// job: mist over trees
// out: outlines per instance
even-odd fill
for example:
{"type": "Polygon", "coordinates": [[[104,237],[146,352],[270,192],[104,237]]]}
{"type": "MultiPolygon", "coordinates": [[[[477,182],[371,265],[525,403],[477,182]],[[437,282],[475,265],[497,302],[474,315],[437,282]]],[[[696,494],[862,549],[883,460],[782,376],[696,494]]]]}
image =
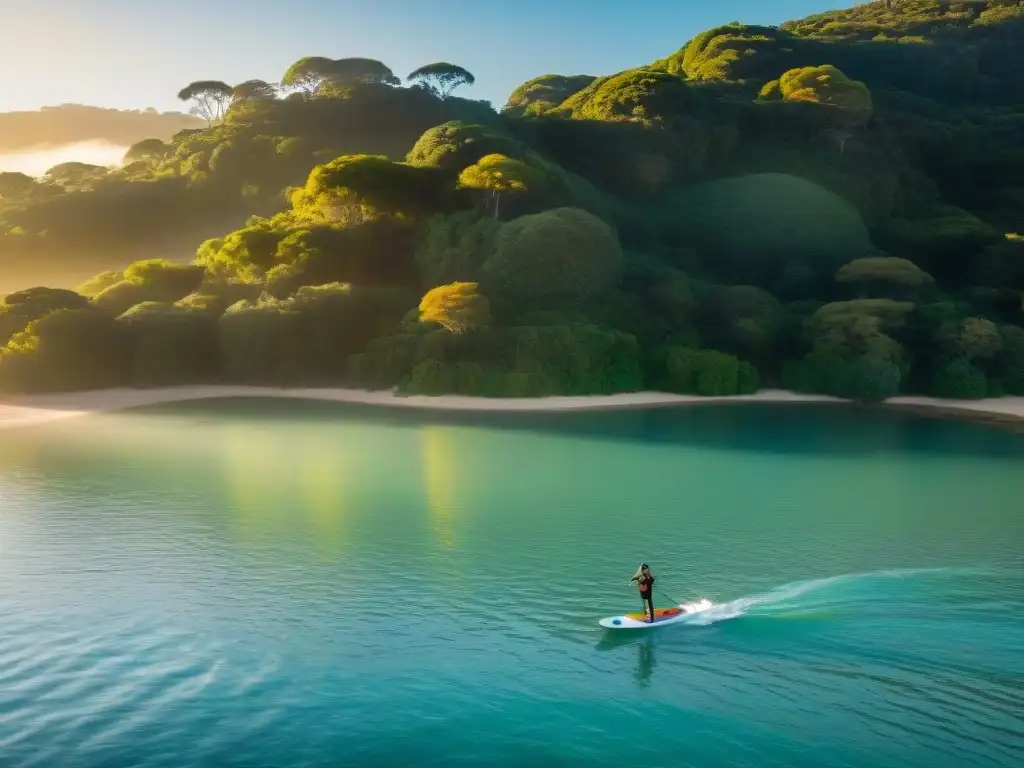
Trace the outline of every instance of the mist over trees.
{"type": "Polygon", "coordinates": [[[15,153],[35,146],[57,146],[89,141],[102,141],[118,146],[128,146],[146,137],[169,138],[181,130],[199,127],[203,124],[196,118],[182,112],[160,112],[154,109],[136,110],[120,110],[73,104],[65,104],[32,111],[0,112],[0,154],[15,153]]]}
{"type": "Polygon", "coordinates": [[[81,273],[77,290],[22,280],[0,306],[0,387],[9,392],[227,381],[289,386],[331,384],[429,394],[457,393],[498,397],[601,393],[652,389],[706,395],[742,394],[772,385],[872,402],[908,392],[967,398],[1024,394],[1024,44],[1024,5],[1014,0],[956,2],[907,0],[865,4],[767,28],[733,23],[703,32],[663,59],[609,76],[541,74],[515,89],[501,111],[471,98],[474,74],[454,63],[426,63],[402,79],[376,59],[308,56],[290,64],[276,82],[185,82],[179,95],[203,120],[175,133],[133,141],[119,170],[66,162],[39,178],[0,173],[0,261],[6,274],[81,273]],[[161,257],[184,249],[195,255],[186,264],[161,257]]]}

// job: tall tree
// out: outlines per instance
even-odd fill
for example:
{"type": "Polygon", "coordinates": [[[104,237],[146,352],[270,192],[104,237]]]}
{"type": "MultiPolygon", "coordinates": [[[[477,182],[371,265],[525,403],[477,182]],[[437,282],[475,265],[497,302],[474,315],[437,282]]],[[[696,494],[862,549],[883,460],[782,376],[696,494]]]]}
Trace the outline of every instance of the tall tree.
{"type": "Polygon", "coordinates": [[[201,117],[207,120],[209,127],[222,118],[231,98],[233,90],[230,86],[221,81],[196,81],[183,88],[178,94],[178,98],[183,101],[192,102],[190,113],[201,117]]]}
{"type": "Polygon", "coordinates": [[[333,74],[335,67],[335,61],[325,57],[304,57],[293,63],[286,71],[280,81],[283,86],[302,92],[311,97],[325,80],[333,74]]]}
{"type": "Polygon", "coordinates": [[[262,80],[249,80],[235,86],[232,90],[231,100],[232,104],[243,101],[273,100],[277,94],[277,89],[275,85],[262,80]]]}
{"type": "Polygon", "coordinates": [[[500,214],[501,194],[523,192],[528,190],[538,174],[527,164],[500,154],[491,154],[483,157],[477,163],[466,168],[460,173],[458,182],[460,187],[488,193],[487,207],[493,206],[493,215],[496,220],[500,214]]]}
{"type": "Polygon", "coordinates": [[[475,77],[467,70],[459,66],[444,62],[436,62],[419,68],[408,75],[407,80],[417,82],[420,86],[444,99],[448,98],[455,89],[463,85],[474,85],[475,77]]]}

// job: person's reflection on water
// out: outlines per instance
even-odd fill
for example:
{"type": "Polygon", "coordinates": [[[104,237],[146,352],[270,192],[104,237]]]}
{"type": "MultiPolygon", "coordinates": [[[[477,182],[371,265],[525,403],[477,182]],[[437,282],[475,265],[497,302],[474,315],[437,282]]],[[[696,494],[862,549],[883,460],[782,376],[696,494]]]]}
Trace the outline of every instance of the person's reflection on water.
{"type": "Polygon", "coordinates": [[[635,677],[641,688],[649,686],[651,677],[656,664],[653,637],[647,637],[636,642],[637,648],[637,665],[635,673],[635,677]]]}
{"type": "Polygon", "coordinates": [[[648,687],[656,665],[655,650],[655,638],[653,634],[648,632],[636,633],[628,632],[607,632],[594,647],[599,652],[615,652],[616,660],[621,656],[624,668],[627,658],[627,646],[635,646],[637,653],[637,662],[633,672],[634,678],[641,687],[648,687]]]}

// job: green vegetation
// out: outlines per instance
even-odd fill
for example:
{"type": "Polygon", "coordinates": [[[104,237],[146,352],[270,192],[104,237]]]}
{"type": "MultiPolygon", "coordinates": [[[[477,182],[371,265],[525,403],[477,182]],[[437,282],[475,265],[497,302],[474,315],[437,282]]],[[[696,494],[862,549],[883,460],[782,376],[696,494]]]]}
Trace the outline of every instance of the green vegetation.
{"type": "Polygon", "coordinates": [[[510,95],[504,108],[505,114],[526,115],[538,115],[551,110],[562,104],[570,97],[592,84],[597,78],[585,75],[567,76],[551,74],[535,78],[521,85],[510,95]]]}
{"type": "Polygon", "coordinates": [[[864,83],[851,80],[832,65],[804,67],[787,71],[777,80],[773,80],[762,88],[760,95],[763,100],[814,105],[824,133],[835,138],[838,143],[840,152],[844,151],[846,142],[859,129],[864,127],[872,117],[873,107],[870,92],[864,83]]]}
{"type": "Polygon", "coordinates": [[[401,82],[382,61],[308,56],[288,66],[279,83],[198,81],[178,94],[207,125],[136,142],[118,170],[67,162],[38,178],[0,173],[0,257],[10,289],[50,282],[49,274],[72,274],[78,289],[37,287],[10,293],[0,307],[0,388],[14,392],[223,380],[281,385],[334,384],[428,394],[457,393],[499,397],[622,392],[650,388],[712,396],[750,393],[767,384],[873,402],[902,392],[968,398],[1024,393],[1024,238],[1024,102],[1024,5],[1018,0],[896,0],[856,6],[771,28],[731,24],[704,32],[661,61],[606,77],[543,75],[516,88],[501,111],[464,97],[476,78],[456,63],[426,63],[401,82]],[[187,264],[152,257],[185,249],[196,254],[187,264]]]}

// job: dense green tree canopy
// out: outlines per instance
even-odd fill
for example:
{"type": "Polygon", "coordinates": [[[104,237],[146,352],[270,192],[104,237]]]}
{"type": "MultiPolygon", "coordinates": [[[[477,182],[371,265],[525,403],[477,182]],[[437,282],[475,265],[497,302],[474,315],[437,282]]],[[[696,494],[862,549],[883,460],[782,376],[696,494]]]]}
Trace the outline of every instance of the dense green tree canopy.
{"type": "Polygon", "coordinates": [[[735,354],[744,359],[765,365],[776,356],[779,346],[783,343],[790,321],[787,311],[777,299],[765,290],[749,285],[715,286],[705,294],[699,308],[700,324],[704,341],[718,349],[735,354]]]}
{"type": "Polygon", "coordinates": [[[722,260],[719,268],[735,274],[738,279],[753,273],[766,281],[777,277],[786,264],[797,260],[815,271],[826,271],[831,275],[838,266],[852,259],[868,255],[874,250],[868,230],[855,208],[842,198],[825,188],[799,177],[779,174],[757,174],[716,181],[690,189],[676,203],[680,218],[690,228],[705,252],[722,260]]]}
{"type": "Polygon", "coordinates": [[[419,215],[438,203],[438,196],[443,196],[442,179],[432,169],[394,162],[383,156],[360,155],[340,157],[313,170],[305,186],[293,194],[292,203],[298,215],[315,220],[359,223],[380,214],[419,215]]]}
{"type": "Polygon", "coordinates": [[[976,359],[992,358],[1002,348],[1003,340],[998,328],[991,320],[979,317],[968,317],[957,323],[951,324],[943,329],[946,348],[951,357],[972,361],[976,359]]]}
{"type": "Polygon", "coordinates": [[[584,296],[598,293],[614,284],[621,268],[622,250],[614,230],[595,216],[579,209],[563,208],[518,218],[505,224],[499,233],[495,254],[483,266],[485,290],[527,300],[559,296],[584,296]]]}
{"type": "Polygon", "coordinates": [[[189,307],[170,303],[151,301],[137,304],[116,319],[125,331],[124,335],[128,349],[127,377],[136,386],[165,386],[209,381],[218,371],[218,348],[215,317],[208,313],[189,307]]]}
{"type": "Polygon", "coordinates": [[[670,120],[687,109],[693,102],[685,82],[678,77],[664,72],[646,68],[625,71],[610,77],[600,78],[565,100],[558,110],[566,112],[576,119],[608,121],[634,121],[638,122],[670,120]]]}
{"type": "Polygon", "coordinates": [[[74,161],[70,161],[56,165],[48,169],[44,175],[44,182],[60,185],[69,188],[77,188],[99,179],[107,174],[108,169],[102,166],[74,161]]]}
{"type": "Polygon", "coordinates": [[[839,269],[836,275],[837,282],[856,285],[861,292],[885,290],[885,286],[907,289],[916,289],[934,282],[931,276],[911,261],[902,258],[890,257],[865,257],[849,262],[839,269]]]}
{"type": "Polygon", "coordinates": [[[331,82],[342,85],[348,85],[358,83],[375,83],[389,85],[399,85],[400,81],[388,67],[378,60],[355,57],[335,60],[328,78],[331,82]]]}
{"type": "Polygon", "coordinates": [[[0,172],[0,198],[6,198],[13,199],[21,197],[32,189],[36,182],[32,177],[20,172],[0,172]]]}
{"type": "Polygon", "coordinates": [[[467,211],[449,215],[435,215],[428,220],[416,251],[416,264],[425,285],[429,287],[448,283],[469,282],[479,278],[483,264],[495,253],[501,224],[492,217],[485,217],[474,211],[467,211]]]}
{"type": "Polygon", "coordinates": [[[772,27],[753,26],[734,23],[711,29],[699,34],[674,55],[655,64],[672,74],[682,74],[696,81],[744,81],[756,76],[768,68],[783,69],[795,42],[789,34],[772,27]]]}
{"type": "Polygon", "coordinates": [[[787,71],[777,80],[771,81],[762,88],[761,96],[767,100],[778,98],[786,101],[811,103],[830,107],[855,114],[865,119],[869,116],[873,108],[869,91],[863,83],[851,80],[832,65],[798,68],[787,71]]]}
{"type": "Polygon", "coordinates": [[[128,352],[126,341],[114,319],[106,314],[85,309],[57,309],[28,324],[25,330],[14,335],[0,351],[0,386],[9,391],[20,392],[44,392],[101,388],[123,381],[128,352]]]}
{"type": "Polygon", "coordinates": [[[282,86],[299,90],[309,95],[313,94],[325,80],[330,79],[335,65],[334,60],[323,57],[304,57],[291,64],[281,79],[282,86]]]}
{"type": "Polygon", "coordinates": [[[262,80],[255,79],[243,82],[233,87],[231,97],[232,103],[256,101],[274,99],[277,95],[277,89],[275,85],[262,80]]]}
{"type": "Polygon", "coordinates": [[[38,320],[55,311],[85,309],[89,304],[88,300],[74,291],[41,287],[36,287],[7,295],[0,306],[0,345],[6,344],[13,336],[22,331],[32,322],[38,320]]]}
{"type": "Polygon", "coordinates": [[[125,165],[139,161],[143,161],[151,163],[157,162],[162,159],[169,149],[168,145],[159,139],[145,139],[132,145],[127,151],[123,159],[125,165]]]}
{"type": "Polygon", "coordinates": [[[497,396],[592,393],[657,388],[708,395],[749,393],[763,384],[871,401],[908,393],[974,397],[1024,392],[1024,238],[1024,53],[1024,11],[1013,0],[895,0],[855,5],[771,28],[732,23],[702,32],[666,57],[610,76],[543,75],[516,87],[502,110],[457,95],[473,74],[445,61],[418,68],[404,86],[383,62],[339,52],[297,60],[277,83],[197,81],[179,94],[208,125],[134,141],[120,168],[65,162],[36,179],[17,173],[0,174],[0,336],[0,387],[15,391],[226,380],[283,384],[333,384],[497,396]]]}
{"type": "Polygon", "coordinates": [[[818,110],[824,127],[838,140],[841,150],[845,149],[845,143],[855,130],[864,126],[869,120],[873,112],[873,104],[870,93],[864,83],[852,80],[831,65],[792,69],[784,73],[779,80],[771,81],[761,89],[761,98],[766,101],[780,100],[786,102],[810,105],[818,110]]]}
{"type": "Polygon", "coordinates": [[[564,75],[549,74],[534,78],[517,87],[508,98],[504,111],[511,114],[536,115],[542,114],[560,105],[570,97],[592,84],[597,78],[587,75],[564,76],[564,75]]]}
{"type": "Polygon", "coordinates": [[[457,171],[475,163],[486,155],[499,154],[518,158],[526,154],[527,148],[519,141],[497,127],[467,124],[460,121],[452,121],[428,130],[418,139],[406,158],[410,164],[434,166],[457,171]]]}

